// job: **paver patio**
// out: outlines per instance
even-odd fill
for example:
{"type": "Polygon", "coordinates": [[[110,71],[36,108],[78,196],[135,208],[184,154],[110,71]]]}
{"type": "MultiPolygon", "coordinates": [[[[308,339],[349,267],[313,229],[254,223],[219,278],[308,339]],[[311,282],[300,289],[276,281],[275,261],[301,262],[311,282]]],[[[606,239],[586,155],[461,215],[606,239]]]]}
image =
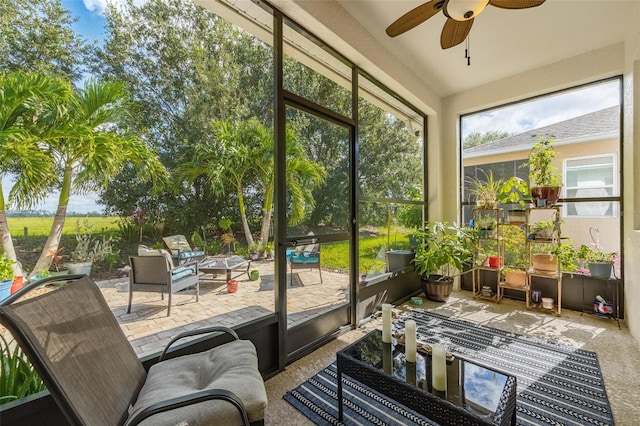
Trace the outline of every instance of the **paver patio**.
{"type": "MultiPolygon", "coordinates": [[[[160,294],[154,293],[134,292],[131,313],[126,313],[128,301],[128,277],[97,282],[114,314],[139,357],[143,357],[159,352],[169,342],[172,337],[183,331],[214,325],[230,327],[274,313],[275,304],[274,295],[274,261],[253,261],[251,268],[260,271],[260,278],[256,281],[250,281],[245,273],[235,278],[239,282],[238,291],[234,293],[229,293],[224,278],[219,276],[214,279],[211,275],[203,275],[200,281],[200,302],[196,302],[195,289],[187,289],[172,295],[171,317],[166,316],[167,295],[162,301],[160,294]]],[[[290,327],[337,305],[348,302],[348,276],[343,273],[323,269],[323,283],[320,283],[318,270],[295,270],[293,286],[288,288],[288,315],[290,327]]]]}

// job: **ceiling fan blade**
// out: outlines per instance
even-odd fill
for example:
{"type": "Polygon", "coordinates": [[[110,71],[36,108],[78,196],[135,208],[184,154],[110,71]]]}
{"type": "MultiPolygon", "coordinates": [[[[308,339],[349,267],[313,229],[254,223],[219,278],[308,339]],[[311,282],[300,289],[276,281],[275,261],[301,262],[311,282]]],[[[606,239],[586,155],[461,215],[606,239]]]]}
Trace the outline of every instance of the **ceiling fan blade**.
{"type": "Polygon", "coordinates": [[[442,49],[447,49],[462,43],[466,38],[472,26],[474,19],[470,19],[466,21],[458,21],[448,18],[443,28],[441,35],[441,45],[442,49]]]}
{"type": "Polygon", "coordinates": [[[490,0],[489,4],[493,6],[505,9],[521,9],[535,7],[543,4],[546,0],[490,0]]]}
{"type": "Polygon", "coordinates": [[[441,10],[444,4],[444,0],[431,0],[431,1],[415,8],[405,14],[392,23],[386,30],[386,33],[391,37],[397,36],[415,27],[433,16],[441,10]]]}

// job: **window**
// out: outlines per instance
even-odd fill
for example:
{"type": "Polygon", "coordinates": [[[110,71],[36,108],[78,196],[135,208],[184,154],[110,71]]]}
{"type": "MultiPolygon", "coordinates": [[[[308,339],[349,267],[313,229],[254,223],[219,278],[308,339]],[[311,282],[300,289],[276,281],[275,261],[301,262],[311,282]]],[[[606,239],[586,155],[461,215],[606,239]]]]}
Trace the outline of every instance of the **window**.
{"type": "MultiPolygon", "coordinates": [[[[564,160],[563,164],[564,188],[565,192],[564,198],[597,198],[614,196],[618,194],[616,175],[616,154],[607,154],[594,156],[569,158],[564,160]]],[[[617,204],[610,201],[596,201],[592,202],[573,202],[567,203],[564,212],[564,217],[612,217],[616,215],[615,208],[617,204]]]]}

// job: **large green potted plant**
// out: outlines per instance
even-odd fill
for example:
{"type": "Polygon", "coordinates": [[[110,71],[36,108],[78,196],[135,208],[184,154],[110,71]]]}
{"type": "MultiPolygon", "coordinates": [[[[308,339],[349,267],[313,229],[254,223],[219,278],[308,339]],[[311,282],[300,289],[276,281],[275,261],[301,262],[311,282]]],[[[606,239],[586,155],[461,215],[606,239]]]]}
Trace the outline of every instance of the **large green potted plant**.
{"type": "Polygon", "coordinates": [[[461,227],[457,224],[449,225],[445,222],[429,222],[415,234],[418,241],[414,263],[416,271],[422,278],[422,287],[428,299],[441,302],[446,301],[451,293],[455,277],[461,274],[465,267],[472,262],[472,254],[478,243],[478,233],[471,228],[461,227]]]}
{"type": "Polygon", "coordinates": [[[0,301],[6,299],[10,294],[12,285],[14,277],[13,265],[17,262],[10,260],[4,252],[0,257],[0,301]]]}
{"type": "Polygon", "coordinates": [[[531,196],[535,207],[549,207],[557,203],[560,195],[561,181],[561,175],[557,168],[553,163],[556,157],[556,152],[554,146],[555,140],[547,137],[542,137],[535,143],[528,156],[529,175],[531,196]]]}

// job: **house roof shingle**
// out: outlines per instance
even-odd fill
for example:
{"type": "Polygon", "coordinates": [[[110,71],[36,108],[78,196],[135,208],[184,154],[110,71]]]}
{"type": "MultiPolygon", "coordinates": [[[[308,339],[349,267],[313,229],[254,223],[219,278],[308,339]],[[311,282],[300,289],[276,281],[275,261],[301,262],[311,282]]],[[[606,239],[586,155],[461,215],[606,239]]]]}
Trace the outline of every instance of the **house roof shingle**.
{"type": "Polygon", "coordinates": [[[496,141],[469,148],[463,151],[465,156],[480,156],[487,155],[506,150],[511,151],[518,150],[518,148],[529,149],[532,143],[536,140],[538,135],[549,135],[555,138],[557,144],[565,140],[597,138],[605,134],[610,134],[619,131],[619,122],[620,106],[614,106],[560,122],[501,139],[496,141]]]}

